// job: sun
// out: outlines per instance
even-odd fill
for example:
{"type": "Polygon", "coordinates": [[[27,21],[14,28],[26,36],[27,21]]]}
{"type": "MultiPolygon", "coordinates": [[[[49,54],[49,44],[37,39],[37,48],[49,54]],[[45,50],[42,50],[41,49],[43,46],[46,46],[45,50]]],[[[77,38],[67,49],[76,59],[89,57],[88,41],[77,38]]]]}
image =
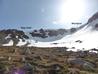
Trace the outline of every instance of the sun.
{"type": "Polygon", "coordinates": [[[63,23],[68,22],[72,22],[80,20],[80,17],[81,19],[84,15],[85,9],[85,4],[84,0],[63,0],[63,1],[60,6],[59,9],[60,22],[63,23]]]}

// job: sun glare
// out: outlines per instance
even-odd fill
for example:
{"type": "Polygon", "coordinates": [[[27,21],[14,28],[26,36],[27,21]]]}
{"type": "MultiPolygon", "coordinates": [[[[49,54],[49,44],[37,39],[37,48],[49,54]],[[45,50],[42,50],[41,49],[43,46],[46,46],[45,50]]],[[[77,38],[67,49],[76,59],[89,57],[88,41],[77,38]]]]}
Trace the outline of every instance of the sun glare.
{"type": "Polygon", "coordinates": [[[59,10],[60,21],[61,23],[65,23],[67,20],[67,22],[71,22],[81,20],[79,19],[85,15],[84,13],[85,11],[85,4],[84,0],[64,0],[61,4],[59,10]]]}

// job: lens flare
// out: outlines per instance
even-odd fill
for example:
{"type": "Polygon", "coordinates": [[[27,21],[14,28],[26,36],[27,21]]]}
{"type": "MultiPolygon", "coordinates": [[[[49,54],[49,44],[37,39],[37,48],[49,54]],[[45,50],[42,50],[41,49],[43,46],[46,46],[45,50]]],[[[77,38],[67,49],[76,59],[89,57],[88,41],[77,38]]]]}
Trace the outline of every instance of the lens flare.
{"type": "Polygon", "coordinates": [[[59,8],[59,10],[60,22],[63,23],[67,21],[67,22],[71,22],[80,20],[81,18],[82,17],[83,17],[85,10],[85,4],[84,0],[64,0],[61,4],[59,8]]]}

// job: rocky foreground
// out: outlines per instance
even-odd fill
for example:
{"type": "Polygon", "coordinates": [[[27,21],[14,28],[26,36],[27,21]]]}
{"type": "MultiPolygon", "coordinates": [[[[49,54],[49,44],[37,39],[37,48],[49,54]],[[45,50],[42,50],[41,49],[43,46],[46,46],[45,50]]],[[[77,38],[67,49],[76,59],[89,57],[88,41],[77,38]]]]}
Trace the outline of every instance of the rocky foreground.
{"type": "Polygon", "coordinates": [[[0,47],[0,74],[98,74],[98,56],[97,49],[93,49],[90,51],[80,51],[74,52],[70,51],[66,51],[67,49],[66,47],[58,48],[44,48],[28,47],[30,48],[24,47],[18,47],[12,46],[14,47],[0,47]],[[94,52],[95,51],[97,52],[94,52]]]}

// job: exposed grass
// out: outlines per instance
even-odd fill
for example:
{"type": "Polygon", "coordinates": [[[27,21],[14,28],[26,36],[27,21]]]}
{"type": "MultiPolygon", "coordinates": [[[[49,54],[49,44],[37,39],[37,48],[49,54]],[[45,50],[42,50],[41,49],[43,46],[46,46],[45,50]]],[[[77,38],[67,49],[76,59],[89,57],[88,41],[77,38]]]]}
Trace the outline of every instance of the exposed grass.
{"type": "MultiPolygon", "coordinates": [[[[21,67],[24,66],[25,63],[30,63],[31,65],[36,67],[36,70],[46,70],[46,71],[50,70],[52,65],[57,64],[63,67],[62,68],[62,69],[59,70],[61,71],[56,74],[67,74],[69,72],[69,68],[74,68],[73,69],[75,68],[71,67],[69,63],[68,62],[68,58],[77,57],[77,56],[79,53],[74,52],[66,51],[66,48],[65,51],[60,51],[63,49],[59,48],[41,48],[31,47],[29,48],[31,53],[31,54],[27,52],[26,53],[22,50],[27,49],[26,47],[0,47],[0,62],[2,62],[4,66],[9,67],[7,68],[11,68],[13,65],[17,67],[21,67]],[[23,61],[23,57],[25,57],[25,61],[23,61]],[[11,57],[11,59],[9,62],[9,57],[11,57]]],[[[89,71],[82,69],[76,68],[79,69],[79,73],[82,74],[98,74],[98,60],[97,62],[98,57],[97,59],[98,54],[90,55],[92,54],[87,54],[86,56],[82,57],[82,59],[86,61],[95,63],[96,65],[96,67],[94,71],[89,71]]],[[[78,56],[78,58],[81,58],[81,57],[78,56]]],[[[39,74],[43,74],[45,73],[41,73],[39,74]]]]}

